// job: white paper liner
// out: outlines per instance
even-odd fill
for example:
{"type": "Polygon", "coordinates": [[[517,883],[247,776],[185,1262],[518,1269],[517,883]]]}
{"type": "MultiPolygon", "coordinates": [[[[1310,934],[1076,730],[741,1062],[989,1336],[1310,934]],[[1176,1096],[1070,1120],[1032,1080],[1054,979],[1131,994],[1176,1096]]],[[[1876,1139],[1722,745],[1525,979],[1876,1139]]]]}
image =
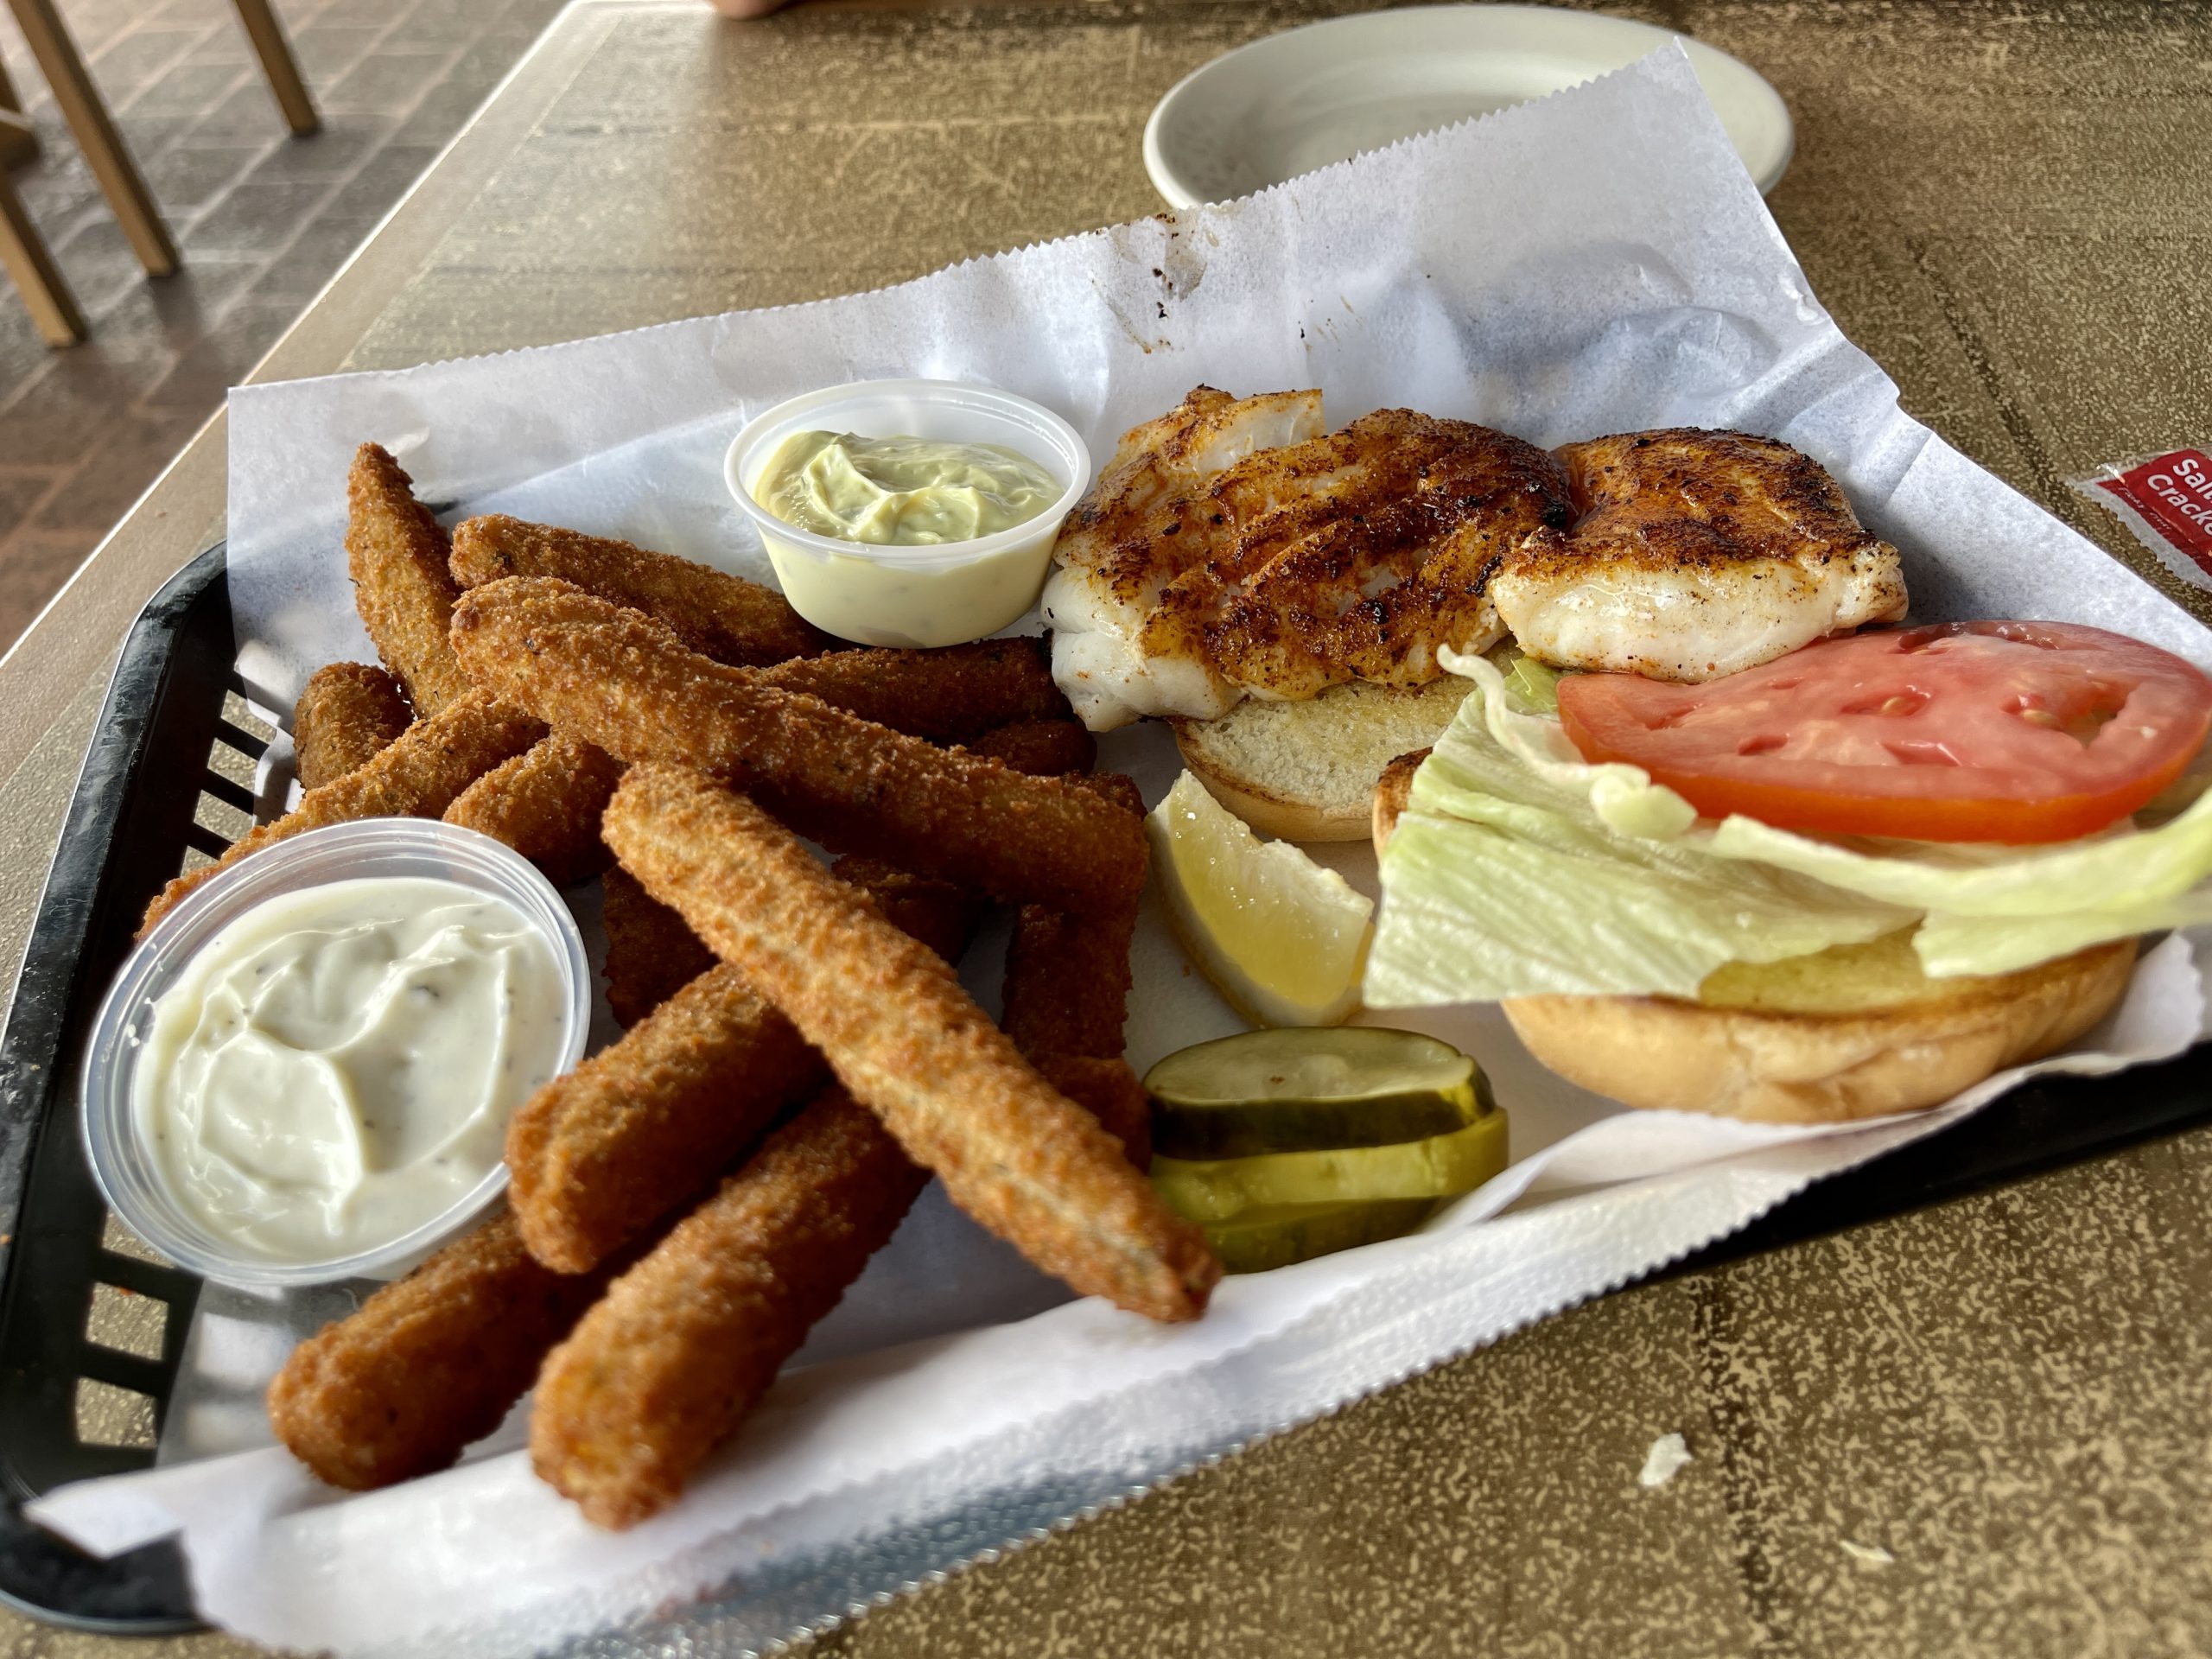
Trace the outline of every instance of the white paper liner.
{"type": "MultiPolygon", "coordinates": [[[[749,416],[799,390],[877,374],[987,379],[1059,409],[1103,455],[1116,434],[1206,381],[1239,393],[1319,384],[1333,423],[1393,404],[1488,423],[1541,442],[1670,423],[1738,427],[1788,439],[1835,472],[1866,521],[1904,549],[1918,615],[2046,616],[2114,627],[2212,665],[2212,640],[2185,614],[1900,412],[1892,385],[1821,311],[1675,49],[1585,87],[1329,169],[1255,198],[971,263],[885,292],[397,372],[240,389],[231,396],[231,588],[248,677],[280,707],[321,662],[366,654],[343,575],[340,480],[355,443],[373,437],[400,454],[428,499],[613,532],[760,576],[766,565],[719,482],[721,449],[749,416]]],[[[1631,1279],[1740,1227],[1805,1185],[1954,1122],[2023,1073],[1992,1080],[1938,1111],[1851,1129],[1787,1130],[1667,1114],[1627,1115],[1536,1067],[1490,1008],[1390,1019],[1452,1039],[1483,1060],[1511,1114],[1518,1164],[1414,1237],[1223,1285],[1205,1321],[1165,1329],[1061,1293],[930,1195],[750,1424],[677,1508],[624,1535],[592,1532],[509,1451],[385,1493],[340,1499],[270,1449],[64,1489],[32,1506],[37,1518],[103,1552],[181,1531],[207,1616],[258,1641],[342,1653],[613,1651],[613,1630],[655,1618],[654,1651],[732,1652],[1318,1413],[1631,1279]],[[670,1610],[707,1593],[712,1617],[670,1610]]],[[[2177,1054],[2203,1034],[2206,997],[2189,940],[2152,951],[2121,1007],[2073,1054],[2032,1070],[2109,1071],[2177,1054]]],[[[1148,912],[1134,960],[1133,1063],[1238,1027],[1148,912]]],[[[1177,771],[1171,741],[1150,727],[1110,736],[1101,763],[1132,772],[1155,801],[1177,771]]],[[[1371,888],[1372,855],[1348,847],[1328,859],[1371,888]]]]}

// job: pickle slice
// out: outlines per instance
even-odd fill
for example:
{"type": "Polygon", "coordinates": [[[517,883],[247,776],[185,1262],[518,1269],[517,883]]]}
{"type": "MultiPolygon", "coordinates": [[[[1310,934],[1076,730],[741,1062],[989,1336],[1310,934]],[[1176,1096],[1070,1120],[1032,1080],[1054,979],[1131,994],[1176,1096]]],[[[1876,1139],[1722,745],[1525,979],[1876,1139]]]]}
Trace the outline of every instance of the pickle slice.
{"type": "Polygon", "coordinates": [[[1373,1202],[1269,1206],[1249,1210],[1230,1219],[1205,1224],[1202,1229],[1228,1273],[1262,1272],[1408,1234],[1417,1229],[1438,1207],[1435,1199],[1416,1198],[1373,1202]]]}
{"type": "Polygon", "coordinates": [[[1504,1111],[1494,1109],[1453,1133],[1391,1145],[1281,1153],[1225,1160],[1194,1160],[1155,1155],[1149,1172],[1155,1188],[1170,1207],[1185,1217],[1203,1223],[1223,1220],[1262,1207],[1392,1199],[1433,1199],[1470,1192],[1506,1167],[1507,1119],[1504,1111]]]}
{"type": "Polygon", "coordinates": [[[1287,1152],[1385,1145],[1452,1133],[1475,1122],[1491,1106],[1486,1084],[1471,1060],[1446,1043],[1411,1032],[1371,1027],[1289,1027],[1252,1032],[1185,1048],[1160,1060],[1147,1075],[1144,1085],[1154,1102],[1154,1149],[1178,1159],[1219,1159],[1287,1152]]]}

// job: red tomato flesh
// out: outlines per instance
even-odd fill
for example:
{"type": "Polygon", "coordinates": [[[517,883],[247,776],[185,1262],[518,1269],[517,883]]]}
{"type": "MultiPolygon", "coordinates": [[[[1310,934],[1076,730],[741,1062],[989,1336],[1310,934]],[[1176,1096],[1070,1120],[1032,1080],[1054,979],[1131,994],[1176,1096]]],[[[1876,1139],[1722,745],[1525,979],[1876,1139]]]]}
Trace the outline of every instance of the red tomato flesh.
{"type": "Polygon", "coordinates": [[[1560,713],[1567,734],[1587,760],[1630,762],[1680,793],[1709,817],[1740,813],[1777,827],[1829,834],[2024,844],[2069,840],[2110,825],[2150,802],[2183,772],[2212,728],[2212,679],[2172,653],[2103,630],[2062,623],[1978,621],[1866,632],[1818,642],[1759,667],[1699,684],[1667,683],[1624,674],[1569,675],[1559,683],[1560,713]]]}

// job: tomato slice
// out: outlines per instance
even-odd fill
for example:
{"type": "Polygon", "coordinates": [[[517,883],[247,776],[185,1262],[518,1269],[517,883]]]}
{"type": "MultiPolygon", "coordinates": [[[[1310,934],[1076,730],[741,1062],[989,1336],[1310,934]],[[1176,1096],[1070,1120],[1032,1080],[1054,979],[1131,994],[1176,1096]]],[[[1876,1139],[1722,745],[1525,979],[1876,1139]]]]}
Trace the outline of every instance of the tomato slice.
{"type": "Polygon", "coordinates": [[[2172,653],[2103,630],[2060,623],[1976,621],[1868,632],[1815,643],[1760,667],[1698,684],[1672,684],[1618,673],[1567,676],[1558,688],[1564,730],[1587,760],[1630,762],[1679,792],[1709,817],[1740,813],[1783,829],[1945,842],[2050,842],[2081,836],[2118,821],[2151,801],[2183,771],[2212,727],[2212,679],[2172,653]]]}

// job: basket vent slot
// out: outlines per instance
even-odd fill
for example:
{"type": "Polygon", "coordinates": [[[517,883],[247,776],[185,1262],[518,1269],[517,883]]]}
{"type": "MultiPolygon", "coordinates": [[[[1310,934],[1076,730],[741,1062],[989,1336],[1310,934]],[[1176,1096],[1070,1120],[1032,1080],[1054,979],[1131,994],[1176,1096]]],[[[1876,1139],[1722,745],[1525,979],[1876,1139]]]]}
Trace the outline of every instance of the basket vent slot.
{"type": "Polygon", "coordinates": [[[225,693],[221,717],[223,726],[232,736],[232,745],[251,759],[257,760],[275,734],[276,728],[257,715],[240,691],[235,674],[225,693]]]}
{"type": "Polygon", "coordinates": [[[106,1212],[100,1242],[103,1249],[118,1255],[173,1270],[175,1265],[142,1240],[110,1211],[106,1212]]]}
{"type": "Polygon", "coordinates": [[[100,1347],[150,1361],[159,1361],[163,1354],[169,1304],[159,1298],[106,1282],[95,1282],[84,1333],[87,1341],[100,1347]]]}
{"type": "Polygon", "coordinates": [[[276,729],[257,716],[235,686],[225,693],[223,709],[207,760],[180,871],[189,874],[219,858],[255,824],[255,779],[257,763],[269,747],[276,729]]]}
{"type": "Polygon", "coordinates": [[[79,1377],[77,1382],[74,1401],[75,1432],[80,1445],[149,1450],[156,1446],[157,1432],[156,1402],[151,1395],[88,1377],[79,1377]]]}

